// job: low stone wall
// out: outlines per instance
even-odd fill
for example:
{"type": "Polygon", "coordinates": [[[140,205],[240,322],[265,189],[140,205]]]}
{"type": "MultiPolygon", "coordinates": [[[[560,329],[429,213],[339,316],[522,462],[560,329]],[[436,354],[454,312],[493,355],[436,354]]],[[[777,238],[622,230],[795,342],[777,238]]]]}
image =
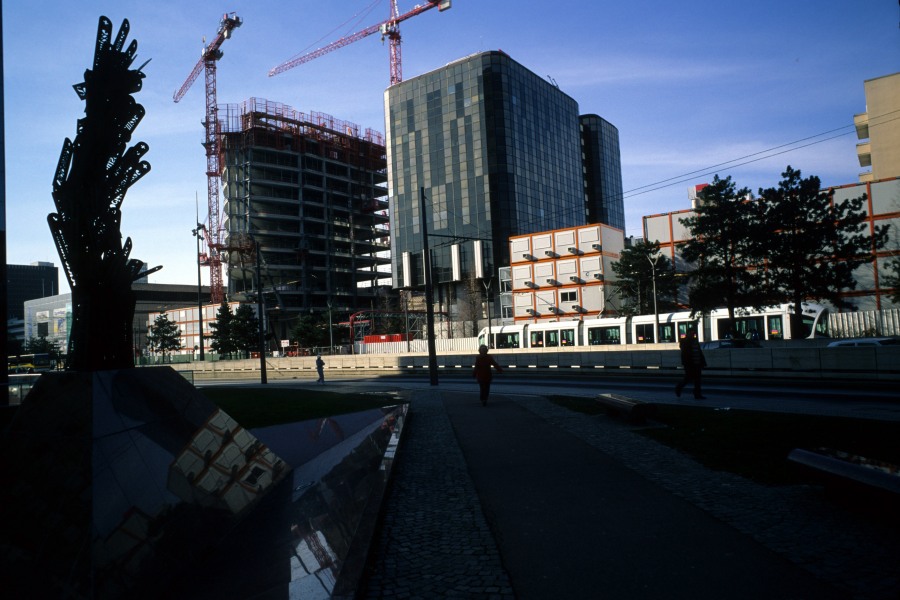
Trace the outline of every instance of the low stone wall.
{"type": "MultiPolygon", "coordinates": [[[[708,374],[755,374],[776,377],[849,380],[862,377],[879,380],[900,380],[900,346],[842,347],[835,348],[809,347],[791,348],[782,346],[769,348],[705,350],[708,374]]],[[[680,367],[680,353],[676,344],[660,344],[649,348],[642,346],[599,347],[595,349],[573,348],[512,351],[494,350],[491,354],[503,368],[553,372],[557,370],[601,371],[638,370],[646,374],[671,374],[680,367]]],[[[367,375],[428,370],[428,357],[426,353],[400,354],[335,355],[322,357],[326,363],[326,376],[342,377],[353,372],[367,375]]],[[[172,365],[177,370],[193,371],[194,379],[218,379],[258,376],[260,364],[258,359],[200,362],[172,365]]],[[[273,378],[301,378],[315,376],[315,357],[267,358],[267,376],[273,378]]],[[[437,356],[438,368],[446,370],[468,370],[474,365],[474,353],[442,353],[437,356]]]]}

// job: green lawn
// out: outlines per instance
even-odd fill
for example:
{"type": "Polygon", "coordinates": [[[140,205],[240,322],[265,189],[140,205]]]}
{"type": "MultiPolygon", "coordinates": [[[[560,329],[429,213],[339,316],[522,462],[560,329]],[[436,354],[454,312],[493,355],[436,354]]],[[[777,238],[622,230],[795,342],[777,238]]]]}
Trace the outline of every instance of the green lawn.
{"type": "Polygon", "coordinates": [[[390,394],[340,394],[326,391],[276,388],[246,388],[226,386],[221,387],[208,386],[197,389],[246,428],[252,428],[306,420],[372,409],[402,403],[398,398],[390,394]]]}
{"type": "MultiPolygon", "coordinates": [[[[793,448],[812,450],[822,447],[843,451],[894,464],[900,464],[900,423],[824,416],[788,414],[663,404],[653,405],[653,422],[661,426],[640,429],[639,433],[687,453],[710,468],[732,472],[762,483],[774,485],[808,481],[808,476],[785,459],[793,448]]],[[[552,401],[568,408],[589,414],[603,414],[606,410],[590,398],[553,397],[552,401]]]]}

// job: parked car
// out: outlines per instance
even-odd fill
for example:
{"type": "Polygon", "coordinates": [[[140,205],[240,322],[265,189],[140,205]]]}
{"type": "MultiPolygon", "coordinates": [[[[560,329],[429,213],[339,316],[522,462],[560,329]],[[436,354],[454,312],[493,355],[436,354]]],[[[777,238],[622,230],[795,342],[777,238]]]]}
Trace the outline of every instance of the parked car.
{"type": "Polygon", "coordinates": [[[900,345],[900,337],[869,337],[867,338],[857,338],[836,340],[829,343],[826,347],[860,347],[883,346],[900,345]]]}

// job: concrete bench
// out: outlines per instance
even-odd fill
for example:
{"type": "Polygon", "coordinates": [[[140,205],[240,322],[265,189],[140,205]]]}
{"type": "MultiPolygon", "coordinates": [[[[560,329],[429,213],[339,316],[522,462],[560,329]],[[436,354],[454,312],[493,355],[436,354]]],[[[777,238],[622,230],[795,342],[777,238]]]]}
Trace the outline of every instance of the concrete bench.
{"type": "Polygon", "coordinates": [[[900,494],[900,476],[828,455],[801,449],[793,449],[788,456],[788,460],[824,477],[827,484],[849,484],[866,488],[882,493],[896,495],[900,494]]]}
{"type": "Polygon", "coordinates": [[[640,401],[623,395],[612,393],[605,393],[599,395],[595,400],[606,409],[608,414],[622,417],[632,422],[639,423],[644,423],[652,411],[652,405],[640,401]]]}

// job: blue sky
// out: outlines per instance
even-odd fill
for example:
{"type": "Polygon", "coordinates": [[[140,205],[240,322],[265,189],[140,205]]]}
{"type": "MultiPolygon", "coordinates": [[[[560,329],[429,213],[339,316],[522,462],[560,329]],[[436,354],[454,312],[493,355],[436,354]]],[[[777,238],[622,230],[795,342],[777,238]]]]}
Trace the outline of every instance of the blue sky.
{"type": "MultiPolygon", "coordinates": [[[[641,236],[641,216],[688,208],[687,187],[726,174],[753,190],[776,185],[786,164],[820,177],[824,185],[852,184],[858,177],[852,116],[865,110],[864,80],[900,71],[900,8],[896,0],[629,1],[455,0],[450,11],[431,10],[401,24],[404,79],[408,79],[471,53],[500,49],[537,74],[550,77],[578,103],[582,113],[597,113],[619,128],[624,185],[627,235],[641,236]],[[759,160],[737,167],[747,155],[759,160]]],[[[388,49],[375,35],[272,78],[267,70],[295,56],[387,18],[389,0],[233,0],[229,2],[153,0],[92,1],[8,0],[3,5],[3,25],[8,263],[25,264],[40,260],[60,263],[45,220],[53,208],[50,186],[64,137],[73,137],[84,106],[72,89],[91,63],[98,16],[107,15],[117,28],[126,17],[138,46],[137,65],[150,58],[143,90],[135,97],[148,111],[134,138],[148,143],[151,172],[128,191],[123,207],[122,235],[132,237],[135,257],[165,268],[151,277],[151,282],[195,284],[195,197],[204,221],[206,188],[202,125],[205,108],[203,75],[178,105],[171,99],[199,58],[203,36],[212,41],[223,12],[236,12],[245,22],[224,45],[218,75],[218,103],[238,103],[253,97],[284,103],[304,112],[317,111],[384,132],[383,93],[389,78],[388,49]]],[[[401,13],[415,6],[414,0],[399,0],[401,13]]],[[[61,290],[69,289],[61,272],[61,290]]]]}

